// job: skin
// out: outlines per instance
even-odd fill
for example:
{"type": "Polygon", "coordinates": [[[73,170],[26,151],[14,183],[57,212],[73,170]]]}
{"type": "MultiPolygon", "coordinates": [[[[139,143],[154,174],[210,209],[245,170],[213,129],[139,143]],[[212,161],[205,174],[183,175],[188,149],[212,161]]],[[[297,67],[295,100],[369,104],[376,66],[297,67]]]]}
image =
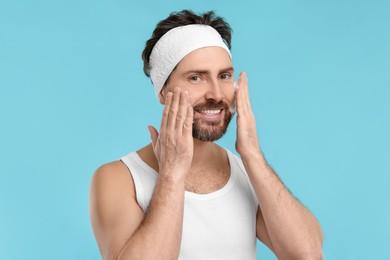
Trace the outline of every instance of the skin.
{"type": "MultiPolygon", "coordinates": [[[[294,198],[265,160],[258,141],[255,118],[250,104],[247,75],[241,72],[238,82],[239,87],[235,94],[233,87],[233,68],[231,60],[226,51],[218,47],[207,47],[196,50],[185,56],[172,73],[168,82],[159,96],[160,103],[164,105],[164,110],[159,131],[152,126],[148,127],[153,142],[136,152],[142,159],[159,173],[147,214],[142,211],[136,201],[134,184],[126,166],[120,161],[111,162],[98,168],[92,179],[90,202],[92,227],[102,255],[104,259],[177,259],[179,254],[183,222],[184,192],[189,191],[200,193],[208,193],[219,189],[225,185],[230,175],[226,151],[212,142],[202,142],[192,137],[192,123],[195,118],[202,118],[201,114],[191,108],[210,99],[226,102],[231,105],[236,101],[237,111],[237,129],[236,150],[240,155],[258,199],[262,203],[258,206],[256,231],[257,237],[273,251],[279,259],[322,259],[322,233],[319,224],[312,214],[294,198]]],[[[203,128],[212,127],[206,123],[200,123],[203,128]]]]}

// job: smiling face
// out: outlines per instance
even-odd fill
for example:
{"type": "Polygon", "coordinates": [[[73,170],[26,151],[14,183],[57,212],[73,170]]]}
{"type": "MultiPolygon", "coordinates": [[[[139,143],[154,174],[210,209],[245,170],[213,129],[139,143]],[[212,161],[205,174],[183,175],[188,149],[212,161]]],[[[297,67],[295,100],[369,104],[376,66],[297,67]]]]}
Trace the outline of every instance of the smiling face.
{"type": "Polygon", "coordinates": [[[166,85],[160,95],[160,102],[164,103],[166,92],[173,91],[176,86],[189,92],[190,102],[194,110],[193,137],[203,141],[214,141],[222,137],[226,131],[233,114],[234,92],[234,82],[232,62],[229,55],[223,48],[217,47],[205,47],[194,51],[184,57],[176,67],[176,69],[172,72],[166,85]]]}

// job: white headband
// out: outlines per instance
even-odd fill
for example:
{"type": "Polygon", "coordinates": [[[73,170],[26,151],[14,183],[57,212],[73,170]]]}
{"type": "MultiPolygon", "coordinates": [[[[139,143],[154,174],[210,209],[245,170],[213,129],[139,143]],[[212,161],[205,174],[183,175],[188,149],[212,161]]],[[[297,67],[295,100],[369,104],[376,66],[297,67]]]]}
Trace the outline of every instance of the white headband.
{"type": "Polygon", "coordinates": [[[161,37],[155,45],[151,53],[149,63],[150,61],[150,76],[155,89],[155,93],[157,97],[163,88],[164,84],[175,67],[186,55],[195,50],[201,48],[215,46],[224,48],[228,53],[231,58],[231,54],[229,49],[224,42],[220,34],[213,28],[211,26],[198,24],[190,24],[192,25],[181,26],[170,30],[161,37]]]}

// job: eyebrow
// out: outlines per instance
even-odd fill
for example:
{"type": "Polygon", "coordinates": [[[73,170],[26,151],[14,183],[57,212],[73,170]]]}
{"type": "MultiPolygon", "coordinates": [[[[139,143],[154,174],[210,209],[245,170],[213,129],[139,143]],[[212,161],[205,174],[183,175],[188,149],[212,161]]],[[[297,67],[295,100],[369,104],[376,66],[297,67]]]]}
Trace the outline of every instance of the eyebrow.
{"type": "MultiPolygon", "coordinates": [[[[210,71],[208,70],[190,70],[185,72],[184,71],[183,75],[192,74],[192,73],[201,74],[210,74],[210,71]]],[[[223,72],[230,71],[234,72],[234,68],[232,67],[228,67],[226,68],[220,69],[218,73],[219,74],[223,72]]]]}

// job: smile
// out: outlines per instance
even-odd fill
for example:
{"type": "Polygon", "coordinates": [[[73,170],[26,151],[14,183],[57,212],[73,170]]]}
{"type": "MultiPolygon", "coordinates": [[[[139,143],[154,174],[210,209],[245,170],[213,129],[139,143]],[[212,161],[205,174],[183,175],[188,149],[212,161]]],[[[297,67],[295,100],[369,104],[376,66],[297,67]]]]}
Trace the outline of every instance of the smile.
{"type": "Polygon", "coordinates": [[[204,110],[198,111],[201,113],[207,115],[214,115],[218,114],[223,110],[219,109],[217,110],[204,110]]]}
{"type": "Polygon", "coordinates": [[[205,121],[219,121],[223,119],[224,113],[224,109],[202,109],[200,110],[196,110],[197,115],[199,115],[196,117],[205,121]]]}

